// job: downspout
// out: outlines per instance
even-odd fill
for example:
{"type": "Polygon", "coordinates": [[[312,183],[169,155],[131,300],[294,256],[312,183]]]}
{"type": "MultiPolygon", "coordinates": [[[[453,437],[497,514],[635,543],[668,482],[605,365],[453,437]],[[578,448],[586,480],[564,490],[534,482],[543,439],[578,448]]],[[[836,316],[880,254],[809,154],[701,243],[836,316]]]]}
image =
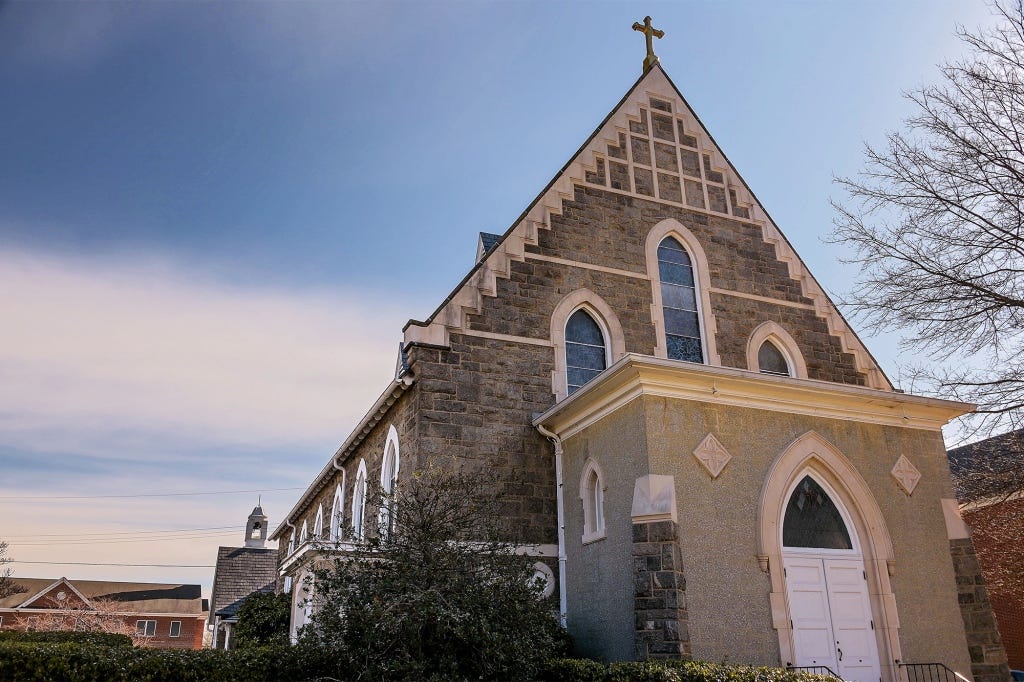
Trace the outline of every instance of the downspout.
{"type": "Polygon", "coordinates": [[[566,554],[562,462],[563,449],[560,437],[555,433],[547,429],[542,425],[536,425],[536,429],[553,444],[555,457],[556,487],[557,528],[559,581],[559,618],[561,626],[565,628],[567,624],[566,564],[567,560],[566,554]]]}

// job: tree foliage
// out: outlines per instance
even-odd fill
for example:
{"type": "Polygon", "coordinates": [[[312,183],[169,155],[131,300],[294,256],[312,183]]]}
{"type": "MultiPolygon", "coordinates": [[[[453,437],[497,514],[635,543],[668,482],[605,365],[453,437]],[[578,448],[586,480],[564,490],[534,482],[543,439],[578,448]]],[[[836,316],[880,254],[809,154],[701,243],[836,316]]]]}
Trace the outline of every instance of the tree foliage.
{"type": "Polygon", "coordinates": [[[266,646],[287,645],[289,640],[290,596],[284,593],[260,592],[248,597],[238,611],[238,621],[233,630],[233,639],[236,648],[242,649],[266,646]]]}
{"type": "Polygon", "coordinates": [[[1020,425],[1024,410],[1024,160],[1024,10],[1020,0],[996,5],[999,25],[986,31],[958,30],[970,55],[941,67],[942,82],[909,92],[915,111],[905,122],[905,131],[890,133],[884,146],[866,148],[866,166],[858,176],[838,180],[851,195],[847,203],[837,203],[838,215],[833,240],[853,246],[863,275],[848,302],[872,330],[899,329],[911,334],[904,342],[935,360],[934,366],[912,369],[912,380],[939,395],[979,404],[976,426],[991,431],[1020,425]]]}
{"type": "Polygon", "coordinates": [[[4,541],[0,541],[0,599],[2,599],[25,591],[13,578],[12,571],[8,564],[12,561],[7,553],[9,547],[8,543],[4,541]]]}
{"type": "Polygon", "coordinates": [[[334,651],[343,668],[359,672],[363,679],[530,679],[544,660],[559,653],[566,640],[550,601],[541,599],[542,584],[535,578],[534,559],[515,554],[513,547],[500,539],[494,522],[501,514],[491,486],[470,475],[431,472],[418,473],[389,499],[375,493],[375,498],[390,509],[391,527],[372,534],[358,549],[314,567],[312,621],[300,633],[302,643],[334,651]]]}

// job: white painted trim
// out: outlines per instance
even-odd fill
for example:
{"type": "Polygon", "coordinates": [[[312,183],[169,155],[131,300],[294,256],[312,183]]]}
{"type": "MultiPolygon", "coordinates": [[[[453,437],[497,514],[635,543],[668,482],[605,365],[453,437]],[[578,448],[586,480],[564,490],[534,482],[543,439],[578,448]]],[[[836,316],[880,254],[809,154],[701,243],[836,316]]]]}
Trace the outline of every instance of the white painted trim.
{"type": "Polygon", "coordinates": [[[533,420],[533,425],[544,425],[565,440],[641,395],[647,395],[860,422],[936,431],[955,417],[971,412],[975,405],[824,381],[762,374],[746,370],[655,358],[630,353],[592,381],[533,420]]]}
{"type": "Polygon", "coordinates": [[[395,502],[391,497],[397,486],[397,479],[399,474],[400,462],[399,437],[396,429],[393,424],[389,426],[381,462],[380,484],[384,498],[378,511],[378,533],[386,534],[391,525],[391,505],[395,502]],[[387,476],[390,457],[394,457],[394,465],[392,477],[387,476]]]}
{"type": "Polygon", "coordinates": [[[313,538],[318,540],[322,539],[323,531],[323,505],[321,501],[318,506],[314,521],[313,538]]]}
{"type": "Polygon", "coordinates": [[[783,299],[775,298],[731,290],[718,287],[711,287],[710,292],[716,294],[757,301],[771,304],[816,312],[816,308],[811,304],[806,304],[783,299]]]}
{"type": "Polygon", "coordinates": [[[299,544],[301,545],[306,543],[309,538],[307,520],[303,519],[299,536],[299,544]]]}
{"type": "Polygon", "coordinates": [[[710,300],[710,267],[705,253],[695,235],[677,220],[669,218],[654,225],[648,233],[645,243],[645,251],[648,275],[652,283],[652,298],[651,316],[656,332],[656,344],[653,355],[660,358],[667,358],[664,315],[657,249],[666,238],[672,237],[686,250],[691,260],[694,277],[696,299],[699,307],[698,314],[704,363],[714,366],[722,366],[716,343],[717,324],[710,300]]]}
{"type": "Polygon", "coordinates": [[[804,379],[808,378],[806,363],[795,339],[780,325],[773,321],[766,321],[754,329],[749,338],[746,349],[747,366],[748,370],[760,372],[758,353],[762,344],[767,341],[773,344],[782,354],[788,365],[790,376],[804,379]]]}
{"type": "Polygon", "coordinates": [[[551,348],[552,344],[548,339],[542,339],[512,335],[494,333],[471,329],[467,329],[459,330],[459,334],[476,337],[522,344],[543,346],[551,348]]]}
{"type": "Polygon", "coordinates": [[[583,508],[583,521],[582,544],[588,544],[606,536],[606,521],[604,513],[604,493],[606,489],[605,480],[600,465],[593,459],[589,457],[585,461],[579,481],[578,492],[583,508]],[[601,493],[592,499],[588,484],[592,475],[596,477],[597,492],[601,493]],[[589,507],[592,501],[594,508],[589,507]],[[593,518],[597,514],[597,519],[593,518]]]}
{"type": "Polygon", "coordinates": [[[335,494],[332,499],[331,514],[331,520],[329,534],[329,540],[333,542],[338,540],[341,535],[342,526],[344,518],[345,486],[346,480],[346,473],[344,469],[341,469],[341,481],[336,486],[335,494]]]}
{"type": "Polygon", "coordinates": [[[55,588],[59,585],[63,584],[82,600],[85,605],[92,607],[91,601],[87,598],[66,578],[63,577],[56,580],[43,589],[21,603],[17,608],[24,608],[33,601],[41,598],[48,592],[55,588]]]}
{"type": "Polygon", "coordinates": [[[399,436],[395,427],[392,423],[389,427],[383,453],[381,472],[381,484],[382,490],[386,493],[392,492],[391,488],[392,482],[385,480],[385,475],[387,471],[387,461],[390,450],[392,446],[395,460],[394,471],[392,479],[396,481],[399,474],[400,462],[399,436]]]}
{"type": "Polygon", "coordinates": [[[356,478],[353,485],[353,489],[351,515],[351,525],[353,532],[353,538],[362,539],[365,529],[365,519],[367,488],[367,470],[365,459],[361,458],[358,465],[356,478]],[[359,508],[359,513],[357,516],[357,503],[359,508]]]}
{"type": "Polygon", "coordinates": [[[583,288],[566,295],[555,307],[551,315],[550,328],[550,336],[555,355],[552,376],[552,389],[557,401],[565,398],[568,394],[565,339],[565,327],[571,315],[582,308],[594,319],[601,329],[605,342],[606,368],[611,366],[625,354],[625,342],[621,324],[613,309],[599,296],[587,288],[583,288]]]}
{"type": "Polygon", "coordinates": [[[524,257],[528,260],[533,260],[552,263],[620,276],[629,278],[633,278],[643,280],[649,280],[650,278],[647,274],[599,265],[573,260],[533,253],[526,253],[524,257]]]}

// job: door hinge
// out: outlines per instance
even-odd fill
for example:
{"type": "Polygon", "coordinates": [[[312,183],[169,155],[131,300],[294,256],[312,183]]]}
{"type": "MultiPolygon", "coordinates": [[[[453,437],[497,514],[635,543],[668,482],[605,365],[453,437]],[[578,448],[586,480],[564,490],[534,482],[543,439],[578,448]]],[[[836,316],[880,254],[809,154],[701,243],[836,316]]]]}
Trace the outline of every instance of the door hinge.
{"type": "Polygon", "coordinates": [[[788,577],[788,574],[786,569],[785,566],[783,570],[784,574],[784,577],[788,577]]]}
{"type": "Polygon", "coordinates": [[[862,570],[862,574],[865,581],[867,580],[866,571],[867,570],[863,571],[862,570]]]}
{"type": "Polygon", "coordinates": [[[791,629],[795,629],[792,619],[790,619],[791,629]]]}
{"type": "Polygon", "coordinates": [[[875,624],[874,626],[873,618],[870,622],[871,629],[874,630],[875,628],[875,624]]]}

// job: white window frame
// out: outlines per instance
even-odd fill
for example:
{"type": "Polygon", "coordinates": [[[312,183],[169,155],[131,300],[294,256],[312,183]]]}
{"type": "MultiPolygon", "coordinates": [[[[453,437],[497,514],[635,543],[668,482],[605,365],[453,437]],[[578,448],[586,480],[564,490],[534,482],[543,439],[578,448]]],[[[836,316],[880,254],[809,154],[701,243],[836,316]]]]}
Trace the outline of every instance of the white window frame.
{"type": "Polygon", "coordinates": [[[182,621],[178,620],[170,621],[169,630],[169,638],[179,638],[181,635],[181,627],[182,621]],[[175,626],[177,626],[177,633],[175,633],[175,626]]]}
{"type": "Polygon", "coordinates": [[[565,297],[556,305],[551,317],[550,339],[554,348],[554,368],[552,372],[552,390],[558,402],[568,396],[568,385],[565,332],[569,317],[582,307],[595,320],[604,335],[606,358],[606,369],[623,357],[626,353],[624,336],[621,325],[613,309],[599,296],[588,289],[584,288],[575,291],[565,297]]]}
{"type": "Polygon", "coordinates": [[[365,513],[367,490],[367,470],[364,458],[360,459],[355,480],[353,485],[352,506],[352,514],[351,525],[354,539],[359,540],[363,539],[363,535],[365,526],[365,513]]]}
{"type": "Polygon", "coordinates": [[[345,473],[343,469],[342,474],[342,481],[336,487],[331,510],[331,516],[329,534],[330,541],[335,542],[341,540],[341,531],[344,511],[344,497],[345,473]]]}
{"type": "Polygon", "coordinates": [[[583,512],[583,520],[582,543],[586,544],[600,540],[606,537],[606,522],[604,510],[604,494],[606,490],[603,473],[598,463],[589,457],[585,463],[581,474],[579,488],[579,496],[582,502],[583,512]],[[594,485],[590,486],[593,479],[595,481],[594,485]]]}
{"type": "Polygon", "coordinates": [[[321,539],[323,534],[323,505],[321,501],[318,506],[314,522],[313,537],[317,540],[321,539]]]}
{"type": "Polygon", "coordinates": [[[300,532],[299,537],[299,544],[300,546],[306,543],[308,539],[308,528],[307,521],[304,519],[302,523],[300,532]]]}
{"type": "Polygon", "coordinates": [[[155,637],[156,635],[157,621],[152,619],[142,619],[136,621],[136,634],[145,637],[155,637]],[[149,627],[151,623],[153,627],[149,627]]]}
{"type": "Polygon", "coordinates": [[[389,427],[384,449],[381,468],[381,481],[382,498],[381,507],[378,514],[378,531],[385,536],[390,530],[393,519],[392,514],[393,494],[397,485],[400,466],[400,453],[398,432],[392,423],[389,427]],[[389,466],[393,461],[393,466],[389,470],[389,466]]]}
{"type": "Polygon", "coordinates": [[[293,525],[289,541],[288,548],[288,555],[291,555],[295,551],[296,545],[296,530],[293,525]]]}
{"type": "Polygon", "coordinates": [[[790,371],[789,377],[804,379],[808,378],[806,364],[798,345],[793,337],[780,325],[773,321],[767,321],[757,326],[752,332],[747,342],[746,353],[748,369],[761,374],[758,355],[762,344],[766,341],[771,342],[780,352],[786,360],[790,371]]]}
{"type": "Polygon", "coordinates": [[[698,307],[698,316],[704,365],[722,366],[716,343],[717,323],[710,303],[710,269],[705,252],[692,232],[676,220],[670,218],[657,223],[648,234],[645,244],[647,272],[652,284],[652,301],[651,315],[656,333],[655,357],[667,358],[667,345],[664,318],[664,308],[661,290],[660,268],[658,261],[658,249],[664,238],[673,237],[689,255],[694,275],[695,295],[698,307]]]}

